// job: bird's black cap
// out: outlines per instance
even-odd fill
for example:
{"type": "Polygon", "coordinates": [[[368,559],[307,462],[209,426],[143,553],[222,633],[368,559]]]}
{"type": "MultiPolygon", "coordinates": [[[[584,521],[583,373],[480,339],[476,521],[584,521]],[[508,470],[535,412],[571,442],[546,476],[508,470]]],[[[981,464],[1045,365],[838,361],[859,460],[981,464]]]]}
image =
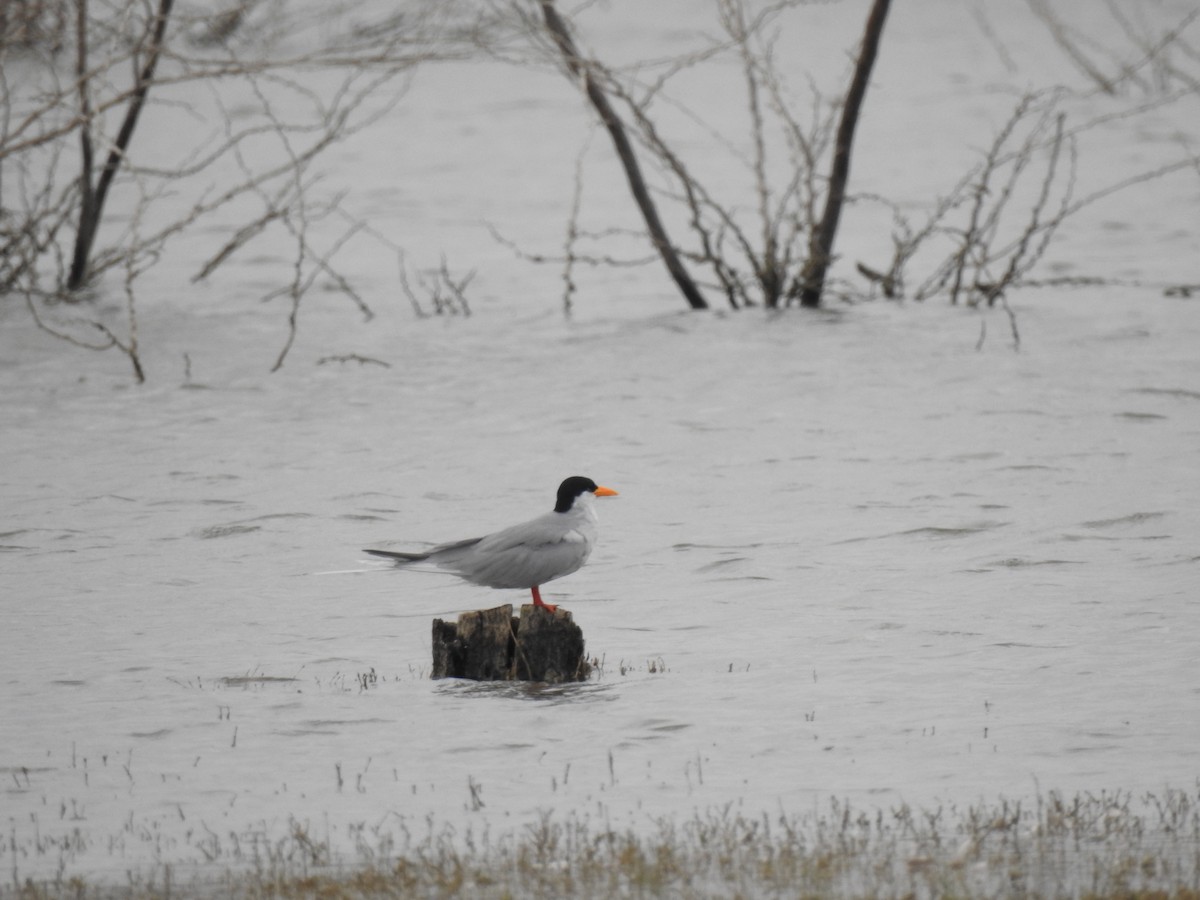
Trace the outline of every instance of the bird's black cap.
{"type": "Polygon", "coordinates": [[[563,481],[558,490],[555,512],[564,513],[570,510],[576,498],[585,492],[595,492],[598,486],[592,479],[581,476],[572,476],[563,481]]]}

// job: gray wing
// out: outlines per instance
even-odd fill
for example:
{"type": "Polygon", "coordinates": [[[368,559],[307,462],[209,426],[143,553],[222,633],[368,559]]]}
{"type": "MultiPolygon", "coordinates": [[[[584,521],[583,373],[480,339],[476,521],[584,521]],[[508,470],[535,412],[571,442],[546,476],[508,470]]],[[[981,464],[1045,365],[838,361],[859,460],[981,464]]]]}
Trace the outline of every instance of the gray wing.
{"type": "Polygon", "coordinates": [[[477,584],[498,588],[530,588],[575,572],[585,563],[591,551],[592,541],[578,529],[563,530],[558,514],[552,513],[487,536],[445,565],[467,580],[477,584]]]}

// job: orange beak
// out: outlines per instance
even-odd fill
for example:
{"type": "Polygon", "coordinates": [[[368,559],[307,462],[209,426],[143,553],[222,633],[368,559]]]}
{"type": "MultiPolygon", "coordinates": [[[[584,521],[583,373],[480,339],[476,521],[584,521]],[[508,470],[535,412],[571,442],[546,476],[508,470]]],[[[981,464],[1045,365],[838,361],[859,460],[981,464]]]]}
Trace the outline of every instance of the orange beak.
{"type": "Polygon", "coordinates": [[[602,486],[598,486],[594,492],[597,497],[610,496],[617,496],[618,492],[610,488],[602,486]]]}

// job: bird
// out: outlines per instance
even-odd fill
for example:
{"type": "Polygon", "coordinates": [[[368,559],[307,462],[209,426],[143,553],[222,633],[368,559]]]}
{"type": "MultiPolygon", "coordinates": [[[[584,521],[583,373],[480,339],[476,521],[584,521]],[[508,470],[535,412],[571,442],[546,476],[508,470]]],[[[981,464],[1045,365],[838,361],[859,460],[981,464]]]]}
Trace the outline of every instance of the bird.
{"type": "Polygon", "coordinates": [[[554,509],[530,520],[484,536],[441,544],[423,552],[405,552],[367,548],[363,552],[394,561],[399,566],[427,562],[457,575],[469,583],[500,589],[530,589],[534,606],[554,613],[558,606],[542,602],[540,585],[575,572],[585,564],[593,548],[597,534],[597,517],[593,504],[596,497],[617,496],[618,492],[583,476],[571,476],[562,481],[558,489],[554,509]]]}

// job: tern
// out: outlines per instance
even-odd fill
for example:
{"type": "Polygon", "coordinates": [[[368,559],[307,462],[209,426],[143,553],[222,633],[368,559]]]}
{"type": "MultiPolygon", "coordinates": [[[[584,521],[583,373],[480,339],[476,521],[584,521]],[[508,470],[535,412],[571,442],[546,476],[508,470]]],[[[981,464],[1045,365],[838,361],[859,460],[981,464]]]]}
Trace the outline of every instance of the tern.
{"type": "Polygon", "coordinates": [[[615,496],[618,492],[582,476],[571,476],[559,485],[555,509],[530,520],[484,536],[442,544],[423,552],[403,552],[366,548],[366,553],[389,559],[402,566],[418,563],[430,563],[455,574],[472,584],[502,589],[530,589],[534,605],[553,613],[558,607],[542,602],[539,587],[547,582],[569,575],[582,567],[590,555],[597,536],[597,517],[593,504],[596,497],[615,496]]]}

